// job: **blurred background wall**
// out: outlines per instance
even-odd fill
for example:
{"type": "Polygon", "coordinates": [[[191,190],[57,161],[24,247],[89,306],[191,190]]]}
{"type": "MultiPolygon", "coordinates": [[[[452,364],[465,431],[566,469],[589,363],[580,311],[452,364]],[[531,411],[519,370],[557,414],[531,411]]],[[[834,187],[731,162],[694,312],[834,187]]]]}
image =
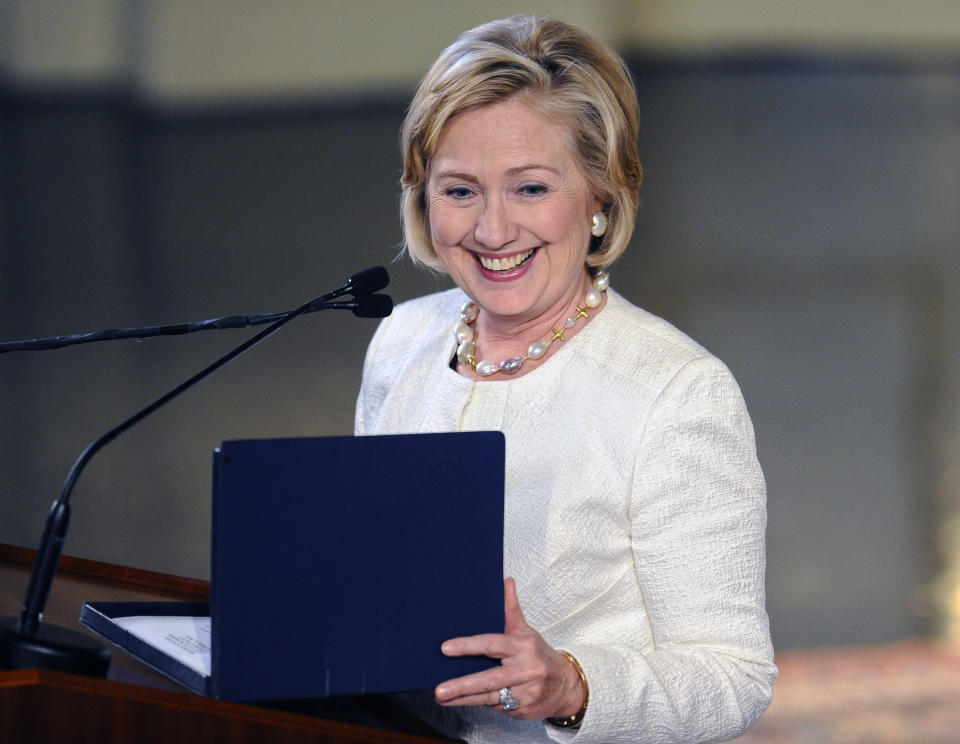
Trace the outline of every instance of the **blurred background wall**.
{"type": "MultiPolygon", "coordinates": [[[[322,293],[366,265],[389,264],[397,301],[448,285],[394,258],[401,235],[396,212],[400,163],[395,143],[405,104],[424,69],[459,32],[480,22],[520,12],[547,13],[581,26],[622,52],[634,70],[643,118],[640,147],[647,174],[632,248],[614,270],[614,286],[630,299],[673,322],[724,359],[740,381],[753,416],[769,489],[768,606],[778,648],[879,641],[929,634],[960,635],[960,5],[952,1],[832,0],[674,0],[450,3],[431,0],[233,0],[0,0],[0,340],[283,309],[322,293]]],[[[78,484],[66,553],[183,575],[208,576],[211,450],[227,438],[350,434],[363,351],[376,322],[328,312],[300,320],[113,444],[94,460],[78,484]]],[[[0,356],[0,542],[35,547],[47,509],[77,454],[91,440],[252,334],[231,331],[0,356]]]]}

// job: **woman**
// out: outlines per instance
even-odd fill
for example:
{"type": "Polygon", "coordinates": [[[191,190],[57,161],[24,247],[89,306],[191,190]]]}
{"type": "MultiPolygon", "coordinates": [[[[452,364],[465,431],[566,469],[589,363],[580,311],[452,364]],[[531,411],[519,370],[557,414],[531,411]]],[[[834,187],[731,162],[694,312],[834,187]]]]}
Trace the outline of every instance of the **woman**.
{"type": "Polygon", "coordinates": [[[413,98],[403,128],[403,217],[407,251],[420,264],[449,273],[458,288],[402,304],[381,324],[368,350],[356,419],[357,434],[501,429],[507,442],[504,551],[505,633],[450,639],[441,648],[446,655],[482,654],[502,662],[488,671],[441,683],[419,710],[446,732],[469,741],[695,742],[731,738],[746,729],[767,706],[776,674],[764,605],[765,488],[755,453],[752,428],[736,384],[723,364],[667,323],[640,310],[609,288],[608,268],[623,251],[633,230],[641,172],[636,150],[638,107],[624,63],[585,34],[560,22],[515,17],[467,31],[439,57],[413,98]]]}

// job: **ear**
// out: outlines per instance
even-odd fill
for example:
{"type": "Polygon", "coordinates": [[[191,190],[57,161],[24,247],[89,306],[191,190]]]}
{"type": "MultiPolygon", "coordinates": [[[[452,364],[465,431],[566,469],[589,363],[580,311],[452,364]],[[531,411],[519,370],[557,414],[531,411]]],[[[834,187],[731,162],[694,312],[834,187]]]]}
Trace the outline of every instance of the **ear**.
{"type": "Polygon", "coordinates": [[[605,212],[605,204],[600,197],[594,194],[593,201],[591,208],[591,214],[598,212],[605,212]]]}

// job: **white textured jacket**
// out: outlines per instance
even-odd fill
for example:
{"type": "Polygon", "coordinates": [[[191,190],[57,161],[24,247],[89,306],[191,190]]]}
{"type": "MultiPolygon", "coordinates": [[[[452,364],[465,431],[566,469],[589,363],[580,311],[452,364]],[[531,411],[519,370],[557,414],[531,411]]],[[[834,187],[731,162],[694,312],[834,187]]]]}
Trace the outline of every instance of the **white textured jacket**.
{"type": "Polygon", "coordinates": [[[582,665],[590,688],[589,706],[579,731],[560,730],[541,722],[518,722],[487,708],[441,708],[422,695],[415,707],[448,734],[472,742],[698,742],[728,739],[746,730],[769,704],[776,671],[764,602],[766,490],[755,452],[753,429],[739,389],[726,366],[669,324],[636,307],[610,289],[605,307],[540,367],[521,377],[471,381],[452,371],[453,330],[464,295],[452,289],[399,305],[381,324],[368,349],[356,412],[356,434],[499,430],[506,435],[504,575],[514,577],[525,618],[555,648],[570,651],[582,665]]]}

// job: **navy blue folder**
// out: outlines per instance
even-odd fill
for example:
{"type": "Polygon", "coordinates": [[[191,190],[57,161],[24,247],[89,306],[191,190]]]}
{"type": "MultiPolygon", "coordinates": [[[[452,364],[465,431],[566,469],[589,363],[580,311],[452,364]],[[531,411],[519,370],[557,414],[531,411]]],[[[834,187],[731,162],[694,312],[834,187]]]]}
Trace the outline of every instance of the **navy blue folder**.
{"type": "Polygon", "coordinates": [[[208,679],[151,650],[111,622],[115,616],[145,614],[202,614],[202,607],[181,603],[86,603],[81,622],[197,693],[220,699],[256,701],[427,689],[444,680],[491,666],[490,659],[444,657],[438,648],[443,640],[456,636],[503,631],[502,549],[504,468],[504,436],[499,432],[468,433],[227,441],[215,453],[210,617],[212,621],[212,672],[208,679]]]}

